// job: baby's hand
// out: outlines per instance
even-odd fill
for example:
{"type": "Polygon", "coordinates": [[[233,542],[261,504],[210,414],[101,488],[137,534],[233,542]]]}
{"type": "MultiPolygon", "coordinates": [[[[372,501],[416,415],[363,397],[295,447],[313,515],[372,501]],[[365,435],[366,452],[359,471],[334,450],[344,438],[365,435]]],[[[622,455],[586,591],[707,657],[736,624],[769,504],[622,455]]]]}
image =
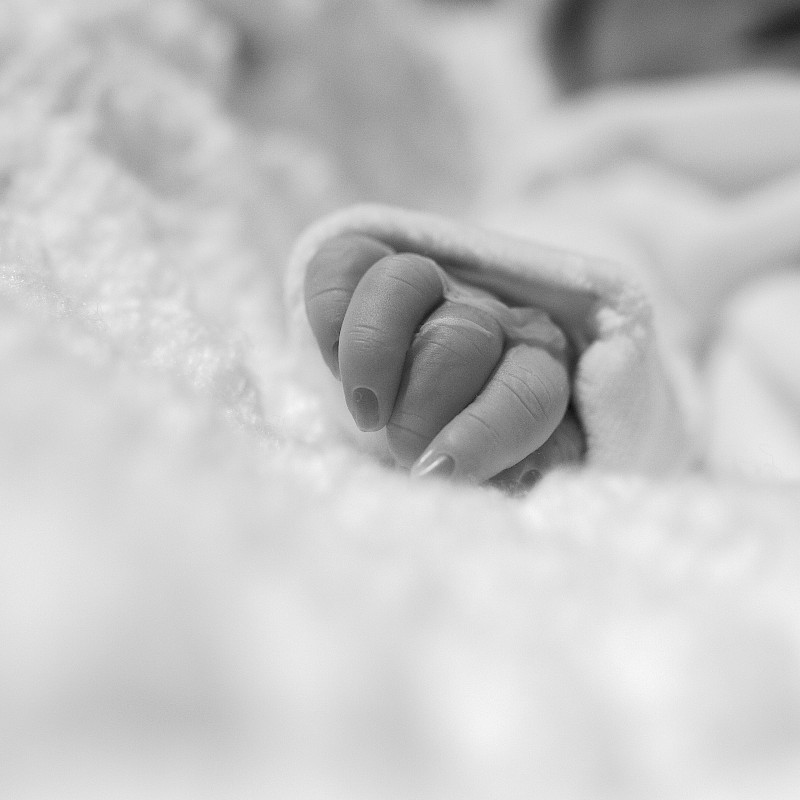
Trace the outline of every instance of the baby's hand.
{"type": "Polygon", "coordinates": [[[364,235],[348,234],[325,243],[309,264],[305,285],[307,315],[326,364],[342,382],[346,403],[358,427],[366,432],[385,428],[391,453],[416,476],[433,474],[481,482],[494,478],[510,489],[532,483],[539,474],[558,464],[578,462],[584,449],[581,429],[568,407],[571,392],[565,340],[561,334],[553,338],[562,344],[541,345],[507,341],[497,310],[515,314],[494,298],[463,303],[445,298],[442,274],[432,259],[413,253],[396,253],[384,243],[364,235]]]}

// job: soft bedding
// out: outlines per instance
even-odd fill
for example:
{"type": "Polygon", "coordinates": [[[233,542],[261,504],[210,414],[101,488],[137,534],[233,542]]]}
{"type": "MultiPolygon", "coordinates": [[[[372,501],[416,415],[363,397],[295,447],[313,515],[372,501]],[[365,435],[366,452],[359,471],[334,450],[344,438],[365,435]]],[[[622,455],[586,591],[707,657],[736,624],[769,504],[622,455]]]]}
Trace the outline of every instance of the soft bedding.
{"type": "Polygon", "coordinates": [[[346,197],[332,152],[290,127],[251,132],[226,108],[236,74],[237,38],[229,26],[189,3],[7,1],[2,4],[2,222],[0,226],[0,430],[0,633],[0,794],[9,797],[317,797],[790,798],[800,781],[800,492],[772,475],[654,478],[597,470],[553,474],[522,500],[488,489],[413,482],[352,445],[287,349],[280,286],[292,243],[306,225],[346,197]]]}

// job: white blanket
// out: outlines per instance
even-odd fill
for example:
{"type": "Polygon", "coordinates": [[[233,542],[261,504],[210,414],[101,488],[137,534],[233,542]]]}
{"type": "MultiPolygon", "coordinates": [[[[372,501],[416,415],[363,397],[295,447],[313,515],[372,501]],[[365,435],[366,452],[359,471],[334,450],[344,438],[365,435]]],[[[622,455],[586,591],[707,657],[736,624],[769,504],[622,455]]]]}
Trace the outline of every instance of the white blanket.
{"type": "Polygon", "coordinates": [[[761,798],[793,797],[800,772],[800,538],[800,497],[786,486],[691,476],[657,479],[595,472],[553,475],[522,502],[489,490],[416,483],[363,455],[331,424],[320,396],[305,389],[287,356],[278,286],[292,240],[303,226],[331,204],[324,179],[328,154],[311,151],[293,132],[248,133],[224,108],[236,44],[231,31],[184,2],[8,0],[1,5],[0,126],[3,186],[0,234],[0,696],[0,796],[18,798],[197,797],[366,798],[382,797],[761,798]]]}
{"type": "Polygon", "coordinates": [[[621,274],[645,286],[655,310],[657,332],[671,350],[690,356],[696,368],[697,399],[704,405],[703,441],[706,467],[716,472],[762,479],[800,481],[800,395],[798,391],[800,328],[795,311],[800,284],[800,140],[800,79],[790,75],[756,73],[694,80],[650,89],[602,92],[541,120],[529,143],[529,158],[519,163],[514,194],[523,196],[492,219],[498,226],[619,261],[621,274]]]}

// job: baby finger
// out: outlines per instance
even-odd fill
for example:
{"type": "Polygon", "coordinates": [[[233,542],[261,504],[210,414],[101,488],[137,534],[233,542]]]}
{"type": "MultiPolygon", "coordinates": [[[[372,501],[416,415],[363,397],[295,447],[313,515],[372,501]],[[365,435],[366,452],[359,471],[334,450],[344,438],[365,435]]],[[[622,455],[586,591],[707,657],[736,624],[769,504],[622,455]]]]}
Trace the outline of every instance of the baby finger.
{"type": "Polygon", "coordinates": [[[409,466],[416,460],[439,431],[475,399],[496,367],[503,353],[504,333],[499,323],[491,314],[475,306],[445,301],[428,318],[417,333],[411,346],[392,416],[387,426],[387,438],[392,453],[402,466],[409,466]]]}
{"type": "Polygon", "coordinates": [[[355,288],[368,269],[382,258],[393,253],[391,248],[374,238],[357,234],[347,234],[332,239],[323,245],[309,263],[304,284],[306,312],[312,330],[326,364],[335,376],[339,378],[338,348],[341,327],[355,288]]]}
{"type": "Polygon", "coordinates": [[[412,475],[419,477],[432,474],[479,482],[485,481],[524,458],[547,441],[563,418],[569,401],[570,387],[566,360],[543,347],[529,344],[517,344],[509,349],[483,390],[474,401],[439,433],[411,470],[412,475]]]}
{"type": "Polygon", "coordinates": [[[422,321],[442,300],[444,289],[439,267],[428,258],[408,252],[384,257],[367,271],[356,288],[345,316],[340,333],[339,362],[344,393],[349,410],[360,429],[367,431],[379,430],[385,426],[392,414],[407,354],[416,330],[422,321]]]}

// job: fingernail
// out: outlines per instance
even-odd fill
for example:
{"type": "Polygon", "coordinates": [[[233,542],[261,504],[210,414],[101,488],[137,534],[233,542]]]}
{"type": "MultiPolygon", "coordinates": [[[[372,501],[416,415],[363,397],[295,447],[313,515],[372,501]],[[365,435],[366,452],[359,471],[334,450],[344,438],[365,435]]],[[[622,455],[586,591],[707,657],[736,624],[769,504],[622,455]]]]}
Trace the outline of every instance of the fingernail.
{"type": "Polygon", "coordinates": [[[421,478],[430,476],[447,477],[451,475],[455,468],[455,461],[451,456],[444,454],[438,454],[434,452],[423,454],[423,455],[413,466],[411,470],[411,475],[416,478],[421,478]]]}
{"type": "Polygon", "coordinates": [[[352,410],[356,423],[360,429],[366,431],[374,429],[377,426],[379,418],[379,410],[377,397],[373,391],[365,387],[360,387],[353,390],[352,395],[352,410]]]}
{"type": "Polygon", "coordinates": [[[518,482],[517,488],[522,491],[529,490],[541,480],[542,476],[540,471],[534,469],[528,471],[522,475],[518,482]]]}

